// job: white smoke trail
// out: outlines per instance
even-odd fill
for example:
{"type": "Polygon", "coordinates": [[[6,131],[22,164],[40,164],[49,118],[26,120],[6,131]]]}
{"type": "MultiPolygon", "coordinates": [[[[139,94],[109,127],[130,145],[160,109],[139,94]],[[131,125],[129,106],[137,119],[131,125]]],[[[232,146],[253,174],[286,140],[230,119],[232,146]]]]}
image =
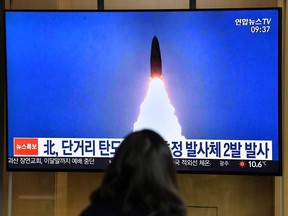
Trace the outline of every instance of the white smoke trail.
{"type": "Polygon", "coordinates": [[[171,103],[162,80],[158,78],[155,78],[151,80],[149,88],[146,97],[142,103],[140,107],[140,112],[137,120],[134,124],[134,131],[145,129],[151,129],[159,133],[164,139],[169,140],[173,140],[186,139],[182,134],[182,130],[177,117],[175,114],[175,110],[171,103]]]}

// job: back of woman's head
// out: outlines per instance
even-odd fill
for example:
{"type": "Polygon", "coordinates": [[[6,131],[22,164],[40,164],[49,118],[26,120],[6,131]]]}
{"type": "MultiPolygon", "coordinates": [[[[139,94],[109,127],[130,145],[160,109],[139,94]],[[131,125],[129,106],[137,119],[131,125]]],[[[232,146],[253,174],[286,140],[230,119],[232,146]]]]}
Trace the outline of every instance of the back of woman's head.
{"type": "Polygon", "coordinates": [[[125,177],[126,181],[137,186],[142,185],[153,184],[153,185],[157,184],[161,185],[168,181],[173,181],[168,184],[176,184],[175,175],[175,171],[170,150],[168,146],[160,135],[150,130],[142,130],[131,134],[126,137],[120,146],[111,164],[110,170],[107,170],[113,172],[111,177],[117,176],[121,176],[125,177]]]}
{"type": "Polygon", "coordinates": [[[143,130],[129,134],[123,141],[119,147],[110,165],[106,171],[101,187],[95,195],[99,199],[111,200],[122,207],[124,212],[137,207],[147,210],[149,212],[155,211],[162,212],[168,212],[180,208],[182,212],[183,204],[179,196],[176,181],[176,173],[170,149],[162,137],[154,131],[148,130],[143,130]]]}

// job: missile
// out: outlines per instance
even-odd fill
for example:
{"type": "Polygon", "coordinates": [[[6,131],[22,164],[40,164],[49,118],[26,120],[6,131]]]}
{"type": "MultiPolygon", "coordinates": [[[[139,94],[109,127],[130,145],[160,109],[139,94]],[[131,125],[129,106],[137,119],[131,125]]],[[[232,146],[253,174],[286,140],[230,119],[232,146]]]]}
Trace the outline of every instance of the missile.
{"type": "Polygon", "coordinates": [[[151,73],[150,78],[162,78],[162,63],[160,49],[159,42],[156,36],[154,36],[152,41],[151,50],[151,56],[150,61],[151,73]]]}

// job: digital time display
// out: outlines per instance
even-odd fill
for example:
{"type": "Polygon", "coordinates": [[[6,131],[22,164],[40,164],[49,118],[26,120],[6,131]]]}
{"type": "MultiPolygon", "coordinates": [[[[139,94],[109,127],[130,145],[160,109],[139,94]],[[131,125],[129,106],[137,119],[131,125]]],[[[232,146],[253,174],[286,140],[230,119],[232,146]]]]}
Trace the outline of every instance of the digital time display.
{"type": "Polygon", "coordinates": [[[250,30],[251,30],[252,33],[268,33],[270,29],[270,26],[251,26],[250,30]]]}

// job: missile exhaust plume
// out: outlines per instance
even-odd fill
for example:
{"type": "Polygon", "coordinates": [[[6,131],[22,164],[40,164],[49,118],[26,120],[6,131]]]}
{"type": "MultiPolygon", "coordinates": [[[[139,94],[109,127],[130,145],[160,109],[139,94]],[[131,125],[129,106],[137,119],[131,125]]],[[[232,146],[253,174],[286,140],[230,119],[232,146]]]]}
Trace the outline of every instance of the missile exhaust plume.
{"type": "Polygon", "coordinates": [[[164,139],[169,140],[181,140],[186,138],[182,134],[182,130],[177,117],[175,114],[175,110],[173,106],[170,101],[168,94],[165,88],[164,82],[162,79],[162,63],[159,42],[156,36],[153,37],[151,48],[151,57],[150,61],[151,67],[150,82],[149,86],[148,91],[144,100],[141,104],[140,108],[140,112],[137,120],[134,124],[133,130],[135,131],[143,129],[151,129],[157,132],[162,135],[164,139]]]}

